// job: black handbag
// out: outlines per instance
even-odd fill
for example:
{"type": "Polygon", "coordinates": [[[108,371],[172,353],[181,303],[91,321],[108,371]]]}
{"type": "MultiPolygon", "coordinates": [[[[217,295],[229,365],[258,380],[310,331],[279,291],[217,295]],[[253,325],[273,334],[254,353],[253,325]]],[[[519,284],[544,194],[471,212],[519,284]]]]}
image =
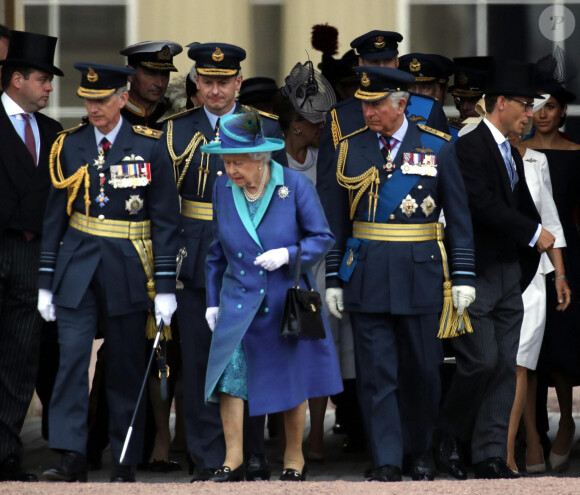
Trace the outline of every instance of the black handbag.
{"type": "Polygon", "coordinates": [[[298,250],[294,283],[294,287],[288,289],[286,296],[280,330],[280,336],[285,337],[293,337],[307,340],[324,339],[326,334],[322,318],[322,303],[320,294],[312,289],[308,281],[308,277],[304,277],[305,283],[307,289],[300,289],[299,282],[300,278],[301,254],[301,249],[298,245],[298,250]]]}

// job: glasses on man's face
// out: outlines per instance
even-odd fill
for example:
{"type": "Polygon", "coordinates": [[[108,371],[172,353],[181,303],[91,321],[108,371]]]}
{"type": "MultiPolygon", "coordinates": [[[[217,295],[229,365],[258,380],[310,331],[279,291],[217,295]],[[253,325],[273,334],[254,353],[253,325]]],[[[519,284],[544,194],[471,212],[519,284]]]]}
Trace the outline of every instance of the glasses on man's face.
{"type": "Polygon", "coordinates": [[[519,100],[520,99],[512,98],[511,97],[506,99],[520,103],[523,106],[524,110],[526,113],[534,109],[533,108],[534,103],[532,102],[527,102],[519,100]]]}

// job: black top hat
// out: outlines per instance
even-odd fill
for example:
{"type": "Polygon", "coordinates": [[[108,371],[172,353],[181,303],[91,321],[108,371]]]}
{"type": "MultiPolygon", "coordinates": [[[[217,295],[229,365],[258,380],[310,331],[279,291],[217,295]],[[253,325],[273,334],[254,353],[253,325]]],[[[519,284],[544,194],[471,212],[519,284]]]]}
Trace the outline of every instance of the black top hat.
{"type": "Polygon", "coordinates": [[[360,100],[373,102],[388,97],[392,92],[399,91],[405,91],[409,85],[415,82],[415,77],[408,73],[400,70],[389,67],[369,66],[360,66],[355,69],[360,75],[360,85],[354,96],[360,100]]]}
{"type": "Polygon", "coordinates": [[[474,56],[472,57],[464,57],[454,58],[455,67],[454,84],[450,89],[453,96],[464,98],[479,98],[485,93],[489,69],[490,66],[493,62],[493,57],[487,56],[474,56]]]}
{"type": "Polygon", "coordinates": [[[191,47],[188,52],[188,57],[196,62],[196,70],[199,75],[211,77],[229,77],[237,75],[240,69],[240,62],[246,58],[246,52],[241,48],[234,45],[223,43],[203,43],[191,47]]]}
{"type": "Polygon", "coordinates": [[[354,48],[363,59],[372,60],[392,58],[398,55],[398,43],[402,41],[403,37],[400,33],[388,31],[373,30],[354,39],[350,44],[351,48],[354,48]]]}
{"type": "Polygon", "coordinates": [[[529,63],[517,61],[505,60],[496,60],[490,65],[488,84],[485,94],[492,95],[519,96],[533,98],[538,98],[534,83],[534,65],[529,63]]]}
{"type": "Polygon", "coordinates": [[[253,78],[243,79],[238,97],[238,101],[243,104],[251,105],[257,102],[270,101],[278,91],[278,87],[274,79],[266,77],[251,77],[253,78]]]}
{"type": "Polygon", "coordinates": [[[53,64],[54,59],[54,55],[57,38],[40,34],[21,31],[12,31],[7,55],[6,59],[0,61],[0,64],[7,66],[15,66],[30,67],[44,71],[57,76],[64,76],[63,72],[53,64]]]}
{"type": "Polygon", "coordinates": [[[81,62],[73,65],[82,73],[81,82],[77,92],[78,96],[87,99],[105,99],[112,95],[118,89],[127,85],[127,76],[136,74],[133,68],[81,62]]]}
{"type": "Polygon", "coordinates": [[[169,41],[145,41],[128,46],[119,52],[128,57],[128,64],[134,67],[140,65],[148,69],[158,71],[178,71],[173,64],[173,57],[183,51],[182,45],[169,41]]]}

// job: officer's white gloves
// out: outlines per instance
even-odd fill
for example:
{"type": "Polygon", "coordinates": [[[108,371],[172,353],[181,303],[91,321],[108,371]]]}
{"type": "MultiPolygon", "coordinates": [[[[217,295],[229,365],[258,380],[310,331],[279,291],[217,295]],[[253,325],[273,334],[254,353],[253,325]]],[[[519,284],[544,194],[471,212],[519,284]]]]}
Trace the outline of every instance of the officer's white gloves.
{"type": "Polygon", "coordinates": [[[342,313],[344,309],[343,298],[343,288],[327,288],[325,297],[327,305],[331,314],[340,319],[343,317],[342,313]]]}
{"type": "Polygon", "coordinates": [[[55,313],[55,306],[52,302],[53,298],[53,294],[52,291],[45,289],[39,289],[38,298],[37,308],[41,315],[44,320],[48,322],[51,321],[55,321],[56,318],[55,313]]]}
{"type": "Polygon", "coordinates": [[[219,307],[208,307],[205,314],[205,318],[211,331],[213,332],[215,328],[216,323],[219,309],[219,307]]]}
{"type": "Polygon", "coordinates": [[[276,249],[269,250],[264,253],[256,258],[253,265],[259,265],[268,271],[272,271],[276,269],[289,262],[289,254],[287,248],[280,248],[276,249]]]}
{"type": "Polygon", "coordinates": [[[458,316],[461,316],[466,308],[475,300],[476,295],[476,291],[474,287],[470,286],[462,285],[457,286],[452,286],[452,292],[453,304],[457,311],[458,316]]]}
{"type": "Polygon", "coordinates": [[[172,316],[177,308],[177,303],[176,299],[175,294],[169,293],[158,293],[155,297],[154,304],[155,308],[155,312],[156,324],[159,325],[162,319],[164,324],[165,325],[170,325],[172,316]]]}

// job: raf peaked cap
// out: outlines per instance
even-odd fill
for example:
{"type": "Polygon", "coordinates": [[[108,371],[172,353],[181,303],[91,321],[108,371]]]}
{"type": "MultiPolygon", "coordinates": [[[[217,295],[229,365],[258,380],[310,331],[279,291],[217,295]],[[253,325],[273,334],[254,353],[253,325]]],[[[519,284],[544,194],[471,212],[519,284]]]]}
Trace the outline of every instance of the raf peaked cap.
{"type": "Polygon", "coordinates": [[[398,43],[402,41],[403,37],[400,33],[388,31],[373,30],[354,39],[350,44],[351,48],[355,49],[357,54],[364,59],[370,60],[385,59],[395,57],[398,53],[398,43]]]}
{"type": "Polygon", "coordinates": [[[78,96],[87,99],[104,99],[109,97],[119,88],[126,87],[127,83],[127,76],[135,74],[135,70],[131,68],[108,65],[87,63],[81,62],[73,66],[82,73],[80,86],[77,91],[78,96]]]}
{"type": "Polygon", "coordinates": [[[57,39],[56,37],[21,31],[11,31],[11,38],[6,59],[0,61],[0,64],[7,66],[15,66],[30,67],[44,71],[57,76],[64,76],[63,72],[53,64],[55,50],[57,39]]]}
{"type": "Polygon", "coordinates": [[[128,46],[119,53],[128,57],[128,64],[134,67],[140,65],[150,70],[161,71],[178,71],[173,64],[173,57],[183,51],[183,47],[177,43],[169,41],[145,41],[128,46]]]}
{"type": "Polygon", "coordinates": [[[406,91],[408,86],[415,81],[415,77],[410,74],[400,70],[389,67],[367,66],[360,66],[355,69],[360,76],[360,85],[354,96],[360,100],[372,102],[385,98],[394,91],[406,91]]]}
{"type": "Polygon", "coordinates": [[[240,69],[240,62],[246,58],[246,53],[244,49],[234,45],[223,43],[202,43],[191,47],[188,52],[188,57],[196,62],[196,70],[199,75],[211,77],[229,77],[237,75],[240,69]]]}
{"type": "Polygon", "coordinates": [[[453,74],[453,62],[444,56],[434,54],[414,53],[410,53],[399,58],[399,69],[411,74],[415,76],[416,82],[430,82],[434,81],[444,83],[448,81],[450,75],[453,74]]]}

